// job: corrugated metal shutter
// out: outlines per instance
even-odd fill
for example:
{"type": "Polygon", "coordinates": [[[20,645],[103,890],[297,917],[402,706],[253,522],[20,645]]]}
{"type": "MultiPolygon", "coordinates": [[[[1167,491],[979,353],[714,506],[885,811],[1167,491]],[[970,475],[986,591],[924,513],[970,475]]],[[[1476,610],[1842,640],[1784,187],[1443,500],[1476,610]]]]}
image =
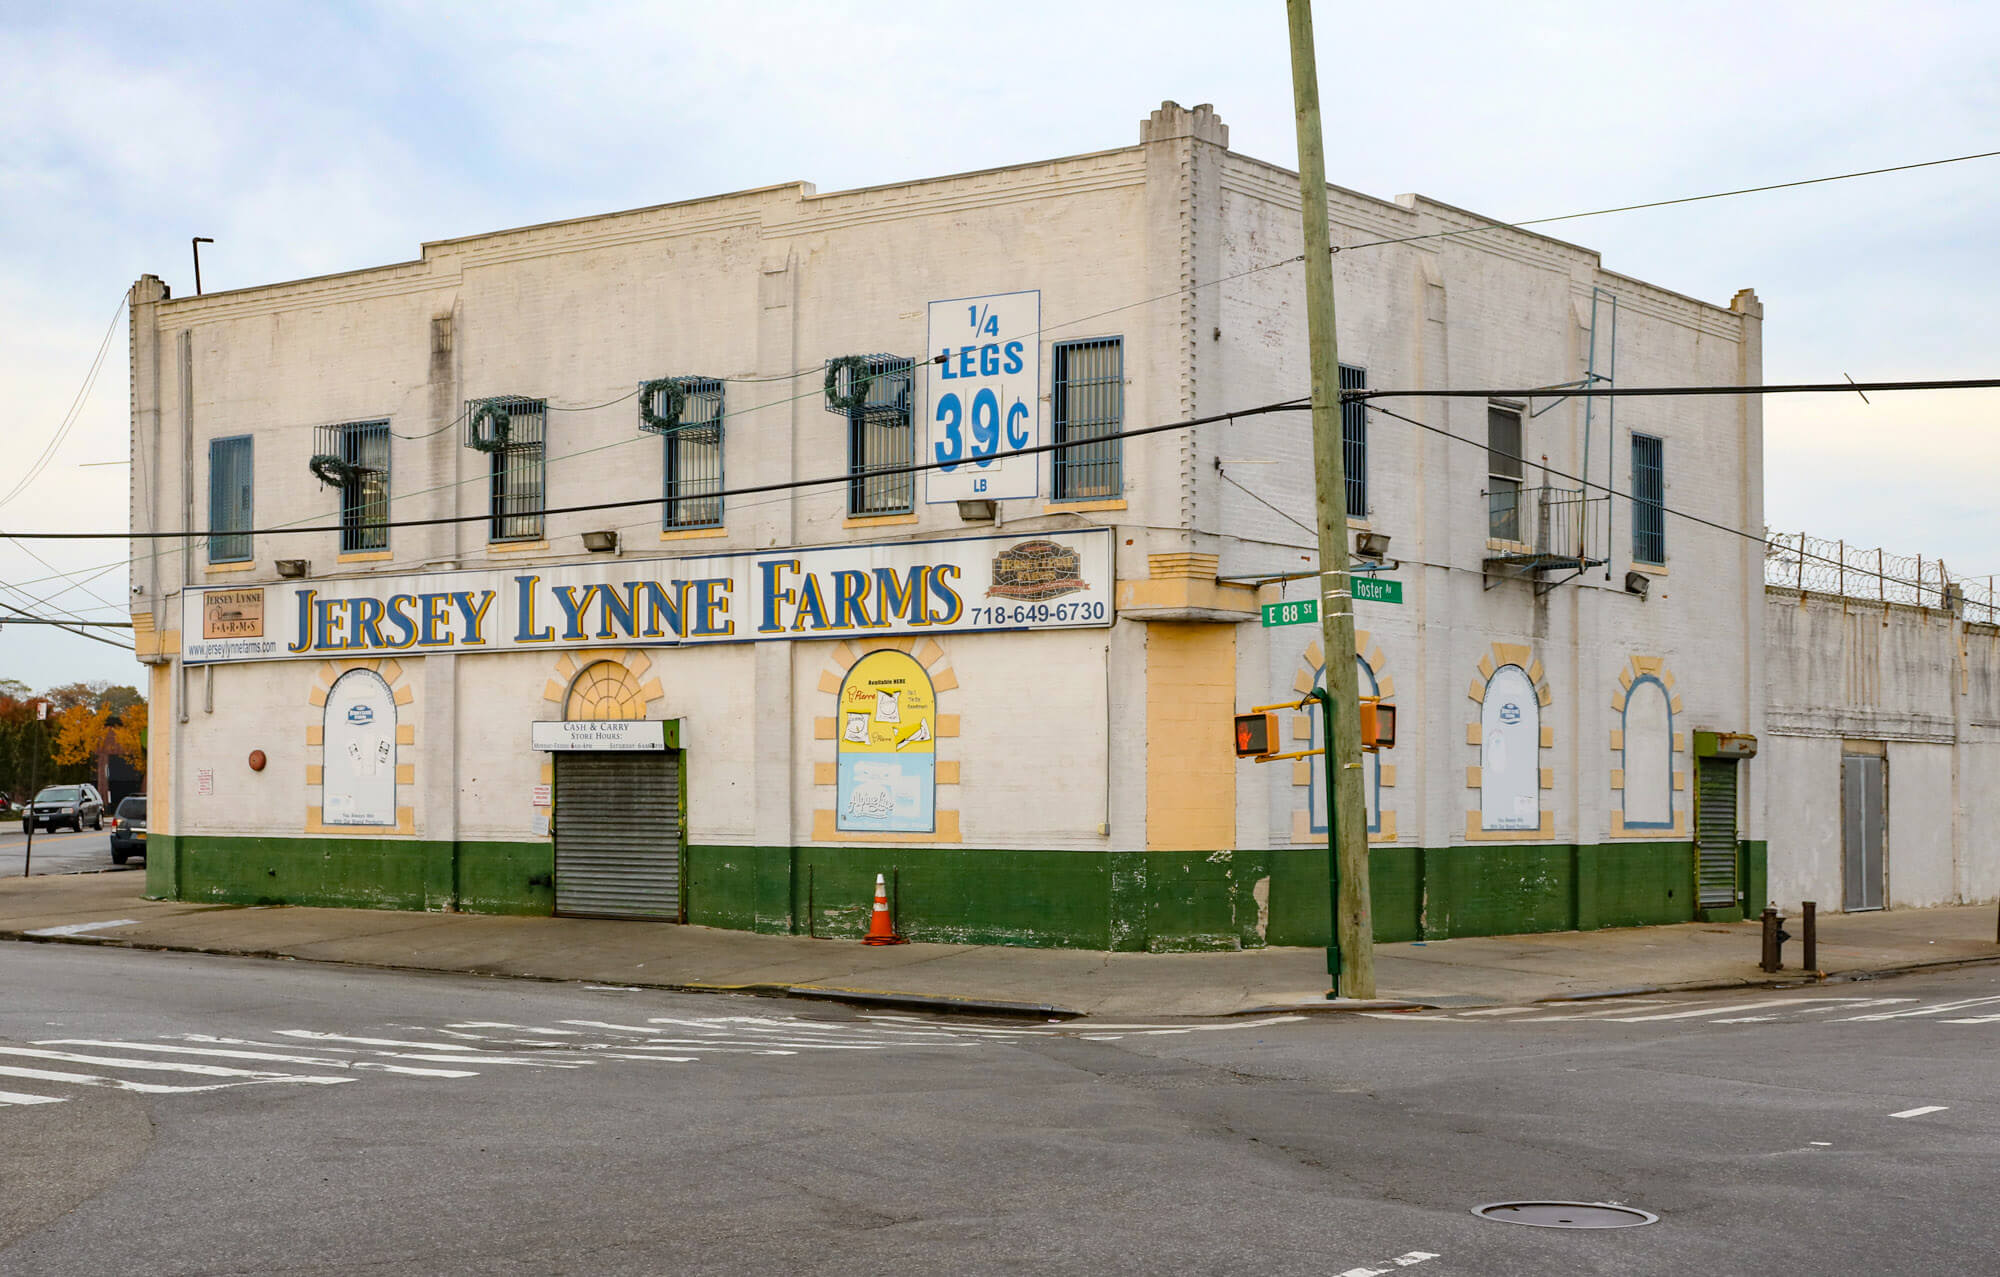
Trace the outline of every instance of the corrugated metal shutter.
{"type": "Polygon", "coordinates": [[[1702,907],[1726,907],[1737,903],[1737,766],[1733,759],[1700,758],[1697,815],[1697,853],[1698,901],[1702,907]]]}
{"type": "Polygon", "coordinates": [[[555,754],[556,910],[559,914],[673,920],[681,918],[679,867],[681,836],[678,753],[668,752],[568,752],[555,754]]]}

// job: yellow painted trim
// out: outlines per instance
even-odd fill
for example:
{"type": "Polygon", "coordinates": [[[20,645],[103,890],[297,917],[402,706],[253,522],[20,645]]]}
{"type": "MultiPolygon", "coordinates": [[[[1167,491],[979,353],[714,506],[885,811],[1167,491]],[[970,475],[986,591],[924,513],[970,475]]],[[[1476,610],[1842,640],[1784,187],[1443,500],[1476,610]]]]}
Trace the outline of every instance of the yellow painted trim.
{"type": "Polygon", "coordinates": [[[1532,553],[1532,547],[1524,542],[1504,540],[1488,537],[1485,543],[1486,549],[1518,554],[1532,553]]]}
{"type": "Polygon", "coordinates": [[[816,842],[839,843],[898,843],[905,844],[958,843],[962,841],[959,812],[955,810],[936,810],[935,815],[936,832],[932,833],[889,833],[866,831],[839,831],[836,827],[835,811],[829,809],[815,809],[813,817],[812,841],[816,842]]]}
{"type": "Polygon", "coordinates": [[[1308,643],[1304,653],[1306,663],[1317,669],[1324,669],[1323,650],[1318,640],[1313,640],[1308,643]]]}
{"type": "Polygon", "coordinates": [[[206,565],[205,570],[208,575],[252,571],[256,566],[255,559],[240,562],[212,563],[206,565]]]}
{"type": "Polygon", "coordinates": [[[1663,565],[1656,565],[1634,560],[1629,565],[1632,570],[1658,577],[1666,577],[1670,574],[1668,568],[1663,565]]]}
{"type": "Polygon", "coordinates": [[[833,717],[816,716],[814,720],[814,740],[833,740],[837,738],[836,721],[833,717]]]}
{"type": "Polygon", "coordinates": [[[1310,813],[1303,809],[1295,809],[1293,814],[1291,841],[1297,843],[1318,842],[1324,845],[1325,839],[1323,835],[1316,835],[1311,831],[1310,813]]]}
{"type": "Polygon", "coordinates": [[[399,662],[392,659],[386,659],[381,662],[378,672],[386,683],[394,684],[402,673],[402,668],[399,662]]]}
{"type": "Polygon", "coordinates": [[[837,695],[844,680],[841,675],[837,674],[830,670],[823,670],[820,675],[817,686],[818,693],[837,695]]]}
{"type": "Polygon", "coordinates": [[[661,531],[658,539],[663,542],[719,538],[728,536],[728,529],[724,527],[711,528],[689,529],[661,531]]]}
{"type": "Polygon", "coordinates": [[[1490,655],[1482,655],[1478,663],[1478,668],[1481,678],[1490,682],[1496,671],[1496,667],[1490,655]]]}
{"type": "Polygon", "coordinates": [[[408,785],[414,783],[415,764],[399,763],[396,768],[396,782],[400,785],[408,785]]]}
{"type": "Polygon", "coordinates": [[[311,764],[306,767],[305,781],[309,788],[323,785],[323,765],[311,764]]]}
{"type": "Polygon", "coordinates": [[[1067,502],[1054,502],[1044,503],[1042,514],[1080,513],[1113,511],[1122,511],[1128,508],[1127,502],[1124,498],[1112,499],[1086,500],[1067,502]]]}
{"type": "Polygon", "coordinates": [[[556,667],[558,677],[566,682],[574,676],[578,671],[571,654],[565,653],[559,657],[556,667]]]}
{"type": "Polygon", "coordinates": [[[1292,764],[1292,786],[1297,787],[1309,787],[1312,782],[1312,771],[1315,759],[1293,759],[1292,764]]]}
{"type": "Polygon", "coordinates": [[[1634,672],[1629,666],[1620,670],[1618,680],[1622,688],[1629,692],[1635,678],[1634,672]]]}
{"type": "Polygon", "coordinates": [[[910,525],[918,524],[919,516],[914,513],[897,515],[862,517],[848,517],[843,520],[843,528],[861,528],[910,525]]]}
{"type": "Polygon", "coordinates": [[[1220,555],[1185,551],[1148,555],[1148,576],[1153,579],[1213,577],[1219,568],[1220,555]]]}
{"type": "Polygon", "coordinates": [[[1657,676],[1662,674],[1664,662],[1663,657],[1634,655],[1630,658],[1632,667],[1640,674],[1649,674],[1657,676]]]}
{"type": "Polygon", "coordinates": [[[376,551],[343,553],[337,556],[336,563],[376,562],[391,560],[394,556],[394,552],[389,550],[376,551]]]}
{"type": "Polygon", "coordinates": [[[1677,753],[1685,752],[1686,746],[1686,737],[1684,733],[1674,733],[1672,740],[1672,751],[1677,753]]]}
{"type": "Polygon", "coordinates": [[[1473,789],[1481,788],[1483,783],[1482,777],[1483,775],[1481,766],[1474,765],[1466,768],[1466,787],[1473,789]]]}
{"type": "Polygon", "coordinates": [[[555,703],[561,703],[564,699],[566,690],[563,683],[552,679],[546,681],[543,696],[543,700],[555,703]]]}
{"type": "Polygon", "coordinates": [[[640,689],[639,694],[642,700],[649,701],[663,699],[664,691],[661,680],[655,678],[647,681],[640,689]]]}
{"type": "Polygon", "coordinates": [[[947,714],[939,713],[937,735],[941,738],[954,738],[960,735],[961,723],[961,716],[957,714],[947,714]]]}
{"type": "Polygon", "coordinates": [[[626,650],[621,656],[622,661],[635,678],[643,678],[652,667],[652,662],[649,656],[642,650],[626,650]]]}
{"type": "Polygon", "coordinates": [[[407,684],[394,689],[393,700],[397,706],[406,706],[412,703],[414,698],[414,692],[407,684]]]}
{"type": "Polygon", "coordinates": [[[1468,692],[1468,697],[1476,703],[1483,703],[1486,687],[1486,682],[1476,679],[1471,682],[1468,692]]]}
{"type": "Polygon", "coordinates": [[[1623,768],[1613,768],[1610,773],[1610,789],[1623,791],[1625,785],[1625,774],[1623,768]]]}
{"type": "MultiPolygon", "coordinates": [[[[917,661],[928,669],[936,666],[945,654],[943,648],[933,640],[926,639],[922,648],[915,654],[917,661]]],[[[838,692],[838,681],[832,690],[838,692]]],[[[822,686],[822,690],[828,690],[822,686]]]]}
{"type": "Polygon", "coordinates": [[[377,671],[381,663],[379,659],[362,658],[364,659],[343,659],[336,664],[341,675],[357,669],[373,672],[377,671]]]}
{"type": "Polygon", "coordinates": [[[1531,683],[1539,685],[1544,681],[1544,669],[1539,659],[1535,659],[1527,672],[1531,683]]]}
{"type": "Polygon", "coordinates": [[[1314,674],[1301,670],[1296,673],[1293,683],[1293,689],[1302,695],[1311,691],[1316,682],[1314,674]]]}
{"type": "Polygon", "coordinates": [[[844,673],[848,669],[859,659],[858,654],[845,642],[838,642],[833,650],[831,658],[832,664],[844,673]]]}
{"type": "Polygon", "coordinates": [[[1252,587],[1224,584],[1214,579],[1182,574],[1156,575],[1147,579],[1117,582],[1117,606],[1121,609],[1195,609],[1236,613],[1246,617],[1258,616],[1257,591],[1252,587]]]}
{"type": "Polygon", "coordinates": [[[1380,784],[1383,788],[1393,788],[1396,784],[1397,766],[1392,763],[1379,763],[1378,768],[1380,784]]]}
{"type": "Polygon", "coordinates": [[[1624,712],[1626,701],[1626,695],[1622,692],[1613,692],[1611,699],[1611,708],[1613,712],[1620,713],[1624,712]]]}
{"type": "MultiPolygon", "coordinates": [[[[307,725],[305,739],[307,747],[323,747],[323,725],[319,724],[307,725]]],[[[405,729],[399,725],[399,743],[401,743],[401,732],[405,729]]]]}
{"type": "Polygon", "coordinates": [[[1526,670],[1533,661],[1532,647],[1525,644],[1507,644],[1502,643],[1492,645],[1500,663],[1517,665],[1526,670]]]}
{"type": "Polygon", "coordinates": [[[1291,739],[1297,743],[1310,743],[1313,736],[1313,725],[1311,715],[1297,714],[1291,718],[1291,739]]]}
{"type": "Polygon", "coordinates": [[[813,766],[813,782],[815,786],[832,786],[837,784],[838,774],[837,763],[829,762],[815,762],[813,766]]]}
{"type": "Polygon", "coordinates": [[[1539,768],[1539,776],[1540,788],[1544,790],[1553,790],[1555,786],[1554,768],[1539,768]]]}
{"type": "Polygon", "coordinates": [[[1623,750],[1623,729],[1613,728],[1610,732],[1609,748],[1616,753],[1623,750]]]}
{"type": "Polygon", "coordinates": [[[323,708],[327,699],[327,689],[316,686],[310,692],[308,698],[309,705],[316,708],[323,708]]]}
{"type": "Polygon", "coordinates": [[[1540,812],[1540,826],[1533,830],[1498,830],[1490,831],[1480,828],[1481,814],[1477,809],[1467,812],[1467,840],[1478,842],[1514,842],[1547,841],[1553,838],[1553,813],[1546,810],[1540,812]]]}
{"type": "Polygon", "coordinates": [[[1679,714],[1683,712],[1682,700],[1680,696],[1676,695],[1672,697],[1670,708],[1674,714],[1679,714]]]}
{"type": "Polygon", "coordinates": [[[1687,778],[1685,772],[1674,772],[1672,778],[1673,782],[1672,787],[1675,792],[1684,792],[1686,788],[1686,782],[1687,778]]]}
{"type": "Polygon", "coordinates": [[[1483,738],[1483,722],[1476,720],[1466,723],[1466,744],[1474,746],[1481,745],[1483,738]]]}
{"type": "Polygon", "coordinates": [[[957,688],[959,684],[954,670],[947,668],[931,676],[934,690],[939,693],[957,688]]]}
{"type": "Polygon", "coordinates": [[[378,826],[326,825],[322,823],[322,808],[318,806],[307,806],[304,832],[308,834],[326,834],[342,836],[411,836],[415,835],[414,808],[401,806],[397,807],[397,823],[395,827],[378,826]]]}
{"type": "Polygon", "coordinates": [[[532,542],[489,542],[486,548],[489,555],[507,555],[546,551],[550,548],[550,543],[545,539],[532,542]]]}
{"type": "Polygon", "coordinates": [[[936,764],[936,783],[940,785],[958,785],[961,781],[961,763],[957,760],[939,760],[936,764]]]}
{"type": "Polygon", "coordinates": [[[1543,707],[1548,707],[1552,702],[1552,691],[1545,685],[1537,687],[1537,695],[1539,704],[1543,707]]]}
{"type": "Polygon", "coordinates": [[[1622,811],[1612,811],[1611,816],[1610,837],[1657,841],[1679,841],[1688,837],[1685,812],[1677,810],[1674,814],[1672,828],[1667,830],[1655,828],[1627,828],[1624,823],[1622,811]]]}
{"type": "Polygon", "coordinates": [[[1555,740],[1555,728],[1551,725],[1543,725],[1540,730],[1540,737],[1539,744],[1541,748],[1552,748],[1555,740]]]}
{"type": "Polygon", "coordinates": [[[1390,843],[1397,839],[1396,813],[1393,809],[1379,812],[1380,831],[1368,833],[1368,841],[1372,844],[1390,843]]]}
{"type": "Polygon", "coordinates": [[[1146,847],[1150,850],[1214,850],[1236,847],[1236,807],[1238,772],[1228,735],[1217,728],[1233,714],[1236,680],[1236,633],[1234,627],[1193,622],[1157,622],[1148,627],[1146,658],[1146,847]]]}
{"type": "Polygon", "coordinates": [[[1395,684],[1392,676],[1384,674],[1379,676],[1377,680],[1377,695],[1384,700],[1395,697],[1395,684]]]}
{"type": "Polygon", "coordinates": [[[155,655],[167,655],[178,654],[181,650],[181,632],[177,629],[163,631],[157,650],[155,655]]]}
{"type": "Polygon", "coordinates": [[[166,835],[177,832],[171,821],[173,813],[170,803],[173,758],[172,753],[173,732],[167,729],[177,711],[173,701],[174,682],[169,665],[151,666],[149,684],[151,713],[157,716],[162,729],[148,733],[146,792],[149,796],[149,829],[166,835]]]}

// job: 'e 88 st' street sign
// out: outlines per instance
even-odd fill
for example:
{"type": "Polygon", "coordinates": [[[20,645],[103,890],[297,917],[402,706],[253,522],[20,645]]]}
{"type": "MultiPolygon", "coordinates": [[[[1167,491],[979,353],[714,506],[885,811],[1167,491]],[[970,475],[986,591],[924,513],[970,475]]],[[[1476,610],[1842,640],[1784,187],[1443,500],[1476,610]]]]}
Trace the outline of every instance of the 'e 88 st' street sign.
{"type": "MultiPolygon", "coordinates": [[[[1262,624],[1267,627],[1318,623],[1320,619],[1318,599],[1304,600],[1267,604],[1261,606],[1262,624]]],[[[1356,601],[1384,603],[1398,605],[1404,603],[1402,582],[1361,575],[1350,577],[1352,594],[1356,601]]]]}
{"type": "Polygon", "coordinates": [[[1037,495],[1040,455],[1006,456],[1041,444],[1039,296],[1038,290],[931,302],[929,307],[927,380],[929,387],[928,447],[923,460],[939,467],[926,472],[926,503],[944,503],[962,500],[1031,498],[1037,495]]]}

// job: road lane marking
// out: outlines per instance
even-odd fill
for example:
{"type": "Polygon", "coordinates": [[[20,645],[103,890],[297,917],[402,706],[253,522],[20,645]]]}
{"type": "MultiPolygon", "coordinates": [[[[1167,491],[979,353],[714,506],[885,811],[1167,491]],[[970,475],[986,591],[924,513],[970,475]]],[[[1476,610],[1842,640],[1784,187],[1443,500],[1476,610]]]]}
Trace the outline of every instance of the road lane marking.
{"type": "Polygon", "coordinates": [[[1710,1007],[1700,1007],[1691,1010],[1627,1017],[1608,1017],[1609,1022],[1628,1023],[1639,1023],[1685,1019],[1727,1014],[1734,1011],[1745,1011],[1793,1005],[1796,999],[1779,999],[1759,1002],[1741,1003],[1727,1003],[1710,1007]]]}
{"type": "Polygon", "coordinates": [[[141,1043],[107,1040],[67,1039],[63,1040],[37,1040],[36,1046],[82,1046],[286,1063],[336,1068],[377,1070],[409,1075],[448,1078],[474,1077],[479,1074],[462,1070],[429,1069],[367,1061],[317,1056],[287,1055],[269,1052],[183,1046],[160,1043],[141,1043]]]}
{"type": "Polygon", "coordinates": [[[1890,1114],[1891,1118],[1907,1119],[1922,1116],[1933,1112],[1946,1111],[1949,1106],[1929,1105],[1914,1108],[1890,1114]]]}
{"type": "Polygon", "coordinates": [[[1385,1267],[1376,1267],[1368,1266],[1351,1268],[1336,1275],[1336,1277],[1387,1277],[1397,1270],[1414,1266],[1439,1257],[1439,1254],[1414,1250],[1408,1253],[1383,1262],[1391,1266],[1385,1267]]]}
{"type": "Polygon", "coordinates": [[[58,1103],[64,1102],[64,1097],[57,1097],[0,1091],[0,1106],[11,1105],[25,1106],[58,1103]]]}
{"type": "Polygon", "coordinates": [[[219,1066],[177,1062],[137,1060],[17,1047],[0,1046],[0,1054],[107,1067],[195,1074],[200,1076],[241,1078],[265,1081],[285,1080],[313,1083],[336,1083],[354,1080],[347,1078],[329,1078],[236,1069],[219,1066]]]}
{"type": "Polygon", "coordinates": [[[138,920],[129,919],[71,924],[27,931],[24,935],[40,937],[53,937],[74,936],[107,929],[137,925],[138,920]]]}
{"type": "Polygon", "coordinates": [[[1843,1018],[1854,1021],[1873,1021],[1943,1014],[1955,1011],[1965,1011],[2000,1003],[2000,996],[1985,996],[1910,1008],[1904,1008],[1892,1011],[1870,1013],[1843,1018]]]}

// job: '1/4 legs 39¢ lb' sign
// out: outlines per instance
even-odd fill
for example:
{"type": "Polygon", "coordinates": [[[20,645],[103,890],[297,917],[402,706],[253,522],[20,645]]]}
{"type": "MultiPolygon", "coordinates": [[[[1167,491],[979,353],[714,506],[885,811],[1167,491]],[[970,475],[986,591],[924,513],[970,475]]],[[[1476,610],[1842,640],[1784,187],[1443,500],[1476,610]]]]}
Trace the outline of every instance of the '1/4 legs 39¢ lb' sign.
{"type": "Polygon", "coordinates": [[[1040,372],[1039,291],[1029,291],[933,302],[929,308],[929,446],[923,460],[939,467],[926,473],[926,502],[935,504],[963,500],[1031,498],[1038,494],[1039,455],[1010,455],[1042,443],[1039,401],[1040,372]]]}

